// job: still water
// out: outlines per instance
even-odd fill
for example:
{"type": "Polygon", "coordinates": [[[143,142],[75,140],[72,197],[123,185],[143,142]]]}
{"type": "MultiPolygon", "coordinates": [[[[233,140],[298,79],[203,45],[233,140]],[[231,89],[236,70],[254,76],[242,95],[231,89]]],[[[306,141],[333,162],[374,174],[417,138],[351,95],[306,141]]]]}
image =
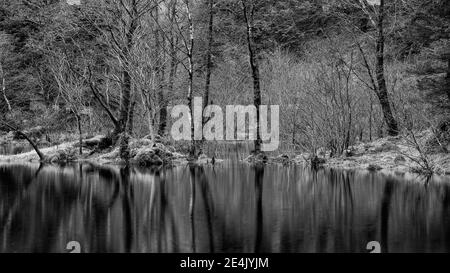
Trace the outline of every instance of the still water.
{"type": "Polygon", "coordinates": [[[216,166],[194,167],[183,166],[159,170],[95,166],[91,164],[59,166],[33,164],[23,165],[0,165],[0,252],[68,252],[65,247],[69,241],[79,241],[82,252],[366,252],[366,246],[369,241],[380,241],[383,252],[450,252],[450,184],[445,179],[426,181],[377,173],[329,170],[325,169],[314,171],[303,167],[270,165],[263,168],[237,163],[225,163],[216,166]]]}

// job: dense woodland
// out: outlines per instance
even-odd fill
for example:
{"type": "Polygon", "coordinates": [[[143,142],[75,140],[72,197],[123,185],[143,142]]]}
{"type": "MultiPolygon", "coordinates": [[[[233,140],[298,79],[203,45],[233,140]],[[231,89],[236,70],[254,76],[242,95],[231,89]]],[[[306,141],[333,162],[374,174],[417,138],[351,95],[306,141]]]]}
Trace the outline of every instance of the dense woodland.
{"type": "MultiPolygon", "coordinates": [[[[82,138],[101,133],[109,135],[112,146],[127,138],[148,136],[168,138],[172,119],[167,108],[178,103],[192,106],[193,97],[203,97],[205,108],[208,104],[225,105],[280,105],[280,138],[284,149],[315,151],[322,146],[338,156],[356,143],[432,128],[437,134],[448,129],[450,101],[450,2],[446,0],[283,0],[276,1],[258,0],[83,0],[79,1],[41,0],[0,0],[0,111],[3,131],[41,126],[52,132],[60,132],[82,138]]],[[[192,143],[190,153],[196,154],[202,143],[192,143]]],[[[257,152],[261,141],[259,137],[254,143],[257,152]]]]}

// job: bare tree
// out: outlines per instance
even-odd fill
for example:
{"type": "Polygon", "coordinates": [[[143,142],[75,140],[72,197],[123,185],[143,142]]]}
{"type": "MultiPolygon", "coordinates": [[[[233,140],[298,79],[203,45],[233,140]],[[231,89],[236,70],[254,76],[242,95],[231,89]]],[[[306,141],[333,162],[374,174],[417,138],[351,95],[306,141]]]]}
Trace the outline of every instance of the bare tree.
{"type": "MultiPolygon", "coordinates": [[[[195,29],[192,11],[192,0],[182,0],[183,6],[180,12],[177,12],[177,7],[176,5],[177,1],[172,2],[172,8],[169,14],[169,25],[170,31],[163,31],[164,35],[168,35],[169,32],[171,36],[167,39],[170,44],[171,65],[169,79],[169,89],[173,89],[173,83],[177,68],[177,64],[181,64],[187,73],[188,75],[188,88],[186,97],[192,118],[193,116],[193,110],[194,74],[194,68],[195,64],[194,59],[195,33],[195,29]],[[181,40],[181,46],[178,45],[178,40],[181,40]],[[181,57],[177,56],[180,52],[181,57]]],[[[196,157],[198,148],[197,143],[194,138],[194,119],[191,118],[191,140],[190,155],[192,158],[196,157]]]]}
{"type": "MultiPolygon", "coordinates": [[[[387,127],[388,135],[395,136],[399,134],[398,122],[394,116],[389,97],[385,72],[385,43],[386,37],[385,33],[386,13],[385,0],[381,0],[377,3],[364,0],[346,0],[345,3],[360,10],[367,16],[368,20],[376,30],[376,33],[374,39],[376,40],[375,59],[375,68],[374,70],[370,64],[369,58],[362,45],[355,36],[356,45],[361,54],[363,61],[363,65],[365,68],[370,81],[368,84],[362,77],[356,76],[368,87],[374,91],[381,106],[385,123],[387,127]]],[[[352,28],[350,31],[352,34],[355,28],[352,28]]],[[[364,31],[366,30],[366,26],[364,26],[364,31]]]]}
{"type": "MultiPolygon", "coordinates": [[[[133,98],[134,83],[132,73],[136,69],[136,65],[133,53],[137,45],[145,35],[142,32],[149,29],[143,27],[143,22],[145,18],[150,12],[158,7],[160,1],[134,0],[122,0],[112,1],[105,0],[101,1],[93,1],[87,7],[85,11],[97,15],[93,18],[102,18],[99,23],[93,20],[91,22],[95,29],[102,34],[103,41],[108,48],[109,54],[117,63],[119,70],[113,77],[120,86],[120,103],[117,118],[104,102],[99,102],[106,111],[115,125],[115,128],[112,134],[113,143],[117,141],[119,135],[126,132],[128,127],[128,121],[134,118],[130,114],[132,106],[134,105],[133,98]]],[[[98,86],[97,81],[93,77],[93,73],[90,73],[90,83],[91,89],[97,99],[101,101],[100,91],[101,87],[98,86]]],[[[110,70],[114,72],[114,67],[110,70]]]]}
{"type": "Polygon", "coordinates": [[[156,26],[154,31],[155,47],[155,60],[156,58],[155,73],[156,87],[158,90],[159,117],[158,134],[160,136],[164,135],[166,129],[167,109],[166,104],[167,106],[166,100],[164,79],[165,77],[165,36],[160,33],[162,31],[159,26],[160,24],[160,16],[159,7],[154,9],[153,19],[155,20],[157,26],[156,26]]]}
{"type": "MultiPolygon", "coordinates": [[[[167,121],[167,109],[169,102],[174,96],[174,87],[179,63],[184,61],[179,56],[179,52],[187,56],[189,51],[183,42],[184,49],[179,45],[180,40],[186,40],[184,30],[187,19],[182,16],[187,14],[187,12],[179,12],[178,0],[170,0],[164,2],[160,11],[152,13],[152,16],[155,24],[154,28],[155,50],[154,50],[156,62],[155,67],[155,78],[157,93],[157,98],[158,103],[153,106],[158,108],[159,115],[158,134],[162,136],[166,133],[167,121]],[[166,72],[166,68],[167,62],[169,67],[168,78],[165,78],[166,72]]],[[[185,65],[186,71],[190,70],[185,65]]]]}
{"type": "Polygon", "coordinates": [[[408,145],[416,151],[416,155],[409,153],[401,152],[401,154],[405,156],[415,163],[416,163],[418,167],[414,167],[412,170],[419,173],[423,174],[427,176],[431,176],[435,171],[435,165],[433,161],[420,144],[415,134],[412,130],[408,130],[408,138],[406,138],[408,145]]]}
{"type": "Polygon", "coordinates": [[[58,86],[59,92],[65,103],[75,117],[77,124],[79,140],[79,150],[80,156],[83,152],[82,145],[83,147],[82,117],[82,113],[85,108],[85,90],[84,79],[86,78],[87,68],[84,66],[81,71],[75,71],[79,68],[75,68],[73,63],[67,59],[67,55],[55,53],[49,59],[49,67],[53,75],[58,86]]]}
{"type": "Polygon", "coordinates": [[[380,0],[379,10],[378,13],[377,28],[378,34],[377,38],[376,55],[377,55],[376,62],[376,77],[378,85],[377,93],[381,106],[383,110],[384,118],[388,128],[388,134],[392,136],[398,135],[399,131],[397,122],[393,114],[389,100],[384,67],[385,43],[384,25],[385,13],[385,0],[380,0]]]}
{"type": "Polygon", "coordinates": [[[189,37],[188,41],[184,40],[185,42],[185,46],[187,51],[188,63],[188,68],[189,84],[187,96],[188,104],[191,114],[191,136],[192,142],[190,154],[193,157],[195,157],[196,151],[196,147],[194,137],[194,122],[193,115],[194,117],[193,95],[194,73],[194,63],[193,59],[194,41],[194,27],[191,10],[190,1],[188,0],[184,0],[188,21],[189,37]]]}
{"type": "Polygon", "coordinates": [[[255,145],[255,153],[261,153],[261,146],[262,142],[260,128],[260,113],[259,109],[262,102],[260,78],[260,73],[257,54],[257,50],[254,44],[254,20],[255,4],[253,0],[248,1],[244,0],[241,0],[242,10],[244,17],[246,25],[247,33],[247,40],[248,52],[249,60],[252,72],[253,86],[253,103],[257,110],[257,137],[254,143],[255,145]]]}
{"type": "MultiPolygon", "coordinates": [[[[179,37],[177,36],[173,27],[174,26],[177,14],[177,0],[172,0],[170,4],[170,9],[168,15],[168,20],[171,27],[169,33],[170,36],[167,39],[170,45],[169,46],[170,67],[168,83],[168,90],[172,96],[174,92],[174,83],[178,68],[179,59],[177,53],[177,46],[179,42],[179,37]]],[[[163,105],[166,107],[168,105],[163,105]]]]}

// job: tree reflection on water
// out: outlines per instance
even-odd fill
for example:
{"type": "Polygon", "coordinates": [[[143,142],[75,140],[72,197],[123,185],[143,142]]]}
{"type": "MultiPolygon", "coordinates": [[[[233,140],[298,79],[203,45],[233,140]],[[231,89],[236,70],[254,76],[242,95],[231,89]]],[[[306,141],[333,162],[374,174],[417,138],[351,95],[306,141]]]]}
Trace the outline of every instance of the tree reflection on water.
{"type": "Polygon", "coordinates": [[[425,183],[396,176],[377,173],[321,169],[315,171],[297,166],[252,166],[247,164],[226,163],[216,166],[182,166],[163,169],[145,169],[130,167],[109,167],[90,164],[59,166],[33,164],[0,166],[0,252],[65,252],[65,245],[72,240],[80,242],[82,252],[315,252],[365,252],[368,241],[380,241],[383,252],[446,252],[450,250],[450,188],[448,182],[435,180],[425,183]]]}

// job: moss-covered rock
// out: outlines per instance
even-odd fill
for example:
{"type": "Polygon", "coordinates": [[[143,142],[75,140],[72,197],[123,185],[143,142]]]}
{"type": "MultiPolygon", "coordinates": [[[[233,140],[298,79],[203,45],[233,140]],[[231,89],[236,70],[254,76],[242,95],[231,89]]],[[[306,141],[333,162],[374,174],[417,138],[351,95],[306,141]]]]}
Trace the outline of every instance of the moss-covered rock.
{"type": "Polygon", "coordinates": [[[64,163],[73,162],[77,161],[78,157],[77,153],[77,149],[73,148],[67,148],[65,149],[59,150],[54,153],[54,154],[47,157],[46,161],[50,162],[51,163],[64,163]]]}
{"type": "Polygon", "coordinates": [[[159,165],[164,164],[170,164],[174,160],[176,156],[171,152],[169,148],[160,143],[156,143],[151,146],[148,146],[140,148],[136,148],[131,151],[131,154],[134,155],[134,160],[137,164],[145,166],[159,165]]]}
{"type": "Polygon", "coordinates": [[[156,153],[152,148],[143,148],[136,153],[138,154],[134,157],[134,161],[138,164],[142,166],[158,166],[163,164],[164,162],[163,161],[156,153]]]}

